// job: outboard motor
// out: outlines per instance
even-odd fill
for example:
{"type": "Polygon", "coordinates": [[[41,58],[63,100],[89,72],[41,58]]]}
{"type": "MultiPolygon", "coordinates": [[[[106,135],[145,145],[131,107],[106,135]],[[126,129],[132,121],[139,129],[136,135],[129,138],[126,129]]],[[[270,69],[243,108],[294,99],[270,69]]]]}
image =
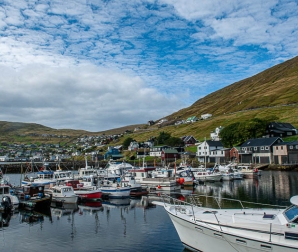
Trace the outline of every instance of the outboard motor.
{"type": "Polygon", "coordinates": [[[7,213],[12,211],[13,207],[11,200],[9,196],[4,196],[2,199],[2,205],[4,208],[4,212],[7,213]]]}

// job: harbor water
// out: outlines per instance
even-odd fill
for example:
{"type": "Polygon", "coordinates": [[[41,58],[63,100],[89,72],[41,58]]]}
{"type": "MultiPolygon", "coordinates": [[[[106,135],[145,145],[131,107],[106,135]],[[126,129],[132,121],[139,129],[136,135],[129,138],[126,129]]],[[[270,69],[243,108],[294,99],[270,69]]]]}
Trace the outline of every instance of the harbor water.
{"type": "MultiPolygon", "coordinates": [[[[162,207],[151,204],[152,200],[158,199],[159,194],[133,199],[121,199],[96,203],[89,205],[67,206],[63,208],[53,207],[42,212],[31,212],[19,210],[9,218],[1,217],[0,236],[0,251],[28,251],[32,252],[39,251],[73,251],[151,251],[187,251],[183,246],[169,217],[162,207]]],[[[183,200],[190,194],[195,194],[231,198],[268,204],[289,205],[289,198],[294,195],[298,195],[298,172],[291,172],[263,171],[261,176],[257,179],[249,179],[201,184],[192,189],[185,189],[178,193],[171,193],[172,196],[183,200]]],[[[19,185],[20,174],[8,174],[11,184],[19,185]]]]}

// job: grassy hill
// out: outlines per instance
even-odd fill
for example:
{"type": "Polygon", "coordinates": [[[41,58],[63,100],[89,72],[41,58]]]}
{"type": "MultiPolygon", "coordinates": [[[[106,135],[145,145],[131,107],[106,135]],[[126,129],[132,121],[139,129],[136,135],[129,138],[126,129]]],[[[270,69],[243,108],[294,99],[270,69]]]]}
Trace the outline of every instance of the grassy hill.
{"type": "MultiPolygon", "coordinates": [[[[58,130],[43,126],[38,124],[22,123],[0,122],[0,141],[22,141],[17,135],[32,133],[40,133],[64,135],[69,135],[75,138],[81,135],[112,134],[122,133],[127,130],[133,131],[137,126],[141,129],[129,135],[139,141],[144,141],[153,136],[157,136],[162,130],[170,133],[174,136],[180,137],[184,135],[192,135],[199,140],[203,140],[205,137],[209,138],[210,132],[219,126],[226,126],[237,121],[242,122],[257,117],[262,119],[273,115],[277,117],[278,121],[291,123],[298,129],[298,56],[292,59],[268,69],[256,75],[230,85],[224,88],[212,93],[197,101],[192,105],[174,113],[166,117],[170,122],[163,126],[131,125],[98,133],[70,129],[58,130]],[[193,123],[180,125],[170,125],[177,120],[185,119],[191,116],[197,116],[199,119],[204,113],[209,113],[213,115],[211,118],[193,123]]],[[[27,141],[34,140],[34,136],[29,139],[24,139],[27,141]]],[[[41,141],[42,139],[35,139],[41,141]]]]}

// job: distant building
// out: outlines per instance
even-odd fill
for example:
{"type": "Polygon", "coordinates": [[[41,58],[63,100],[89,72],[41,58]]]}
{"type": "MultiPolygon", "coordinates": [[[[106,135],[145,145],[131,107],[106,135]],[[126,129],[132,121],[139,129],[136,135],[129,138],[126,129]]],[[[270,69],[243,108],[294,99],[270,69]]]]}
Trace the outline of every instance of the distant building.
{"type": "Polygon", "coordinates": [[[286,137],[290,136],[297,135],[297,130],[294,126],[289,123],[272,122],[268,124],[268,125],[265,132],[266,132],[266,137],[286,137]]]}
{"type": "Polygon", "coordinates": [[[273,163],[273,145],[280,144],[284,141],[281,138],[277,137],[273,137],[269,138],[262,138],[250,139],[248,140],[239,147],[241,147],[239,153],[241,157],[240,158],[240,162],[243,163],[250,163],[265,164],[269,164],[273,163]]]}
{"type": "Polygon", "coordinates": [[[221,141],[217,141],[205,140],[204,142],[200,143],[197,147],[197,153],[198,161],[203,163],[204,162],[208,162],[206,163],[212,162],[217,163],[221,163],[225,162],[225,154],[223,144],[222,145],[221,141]]]}
{"type": "Polygon", "coordinates": [[[192,116],[188,118],[185,120],[185,123],[192,123],[198,121],[198,118],[196,116],[192,116]]]}
{"type": "Polygon", "coordinates": [[[118,149],[113,148],[109,148],[107,152],[104,154],[104,158],[105,160],[109,160],[110,159],[115,160],[123,158],[123,156],[119,151],[118,149]]]}
{"type": "Polygon", "coordinates": [[[212,117],[212,114],[202,114],[201,116],[201,120],[202,118],[204,120],[209,118],[212,117]]]}
{"type": "Polygon", "coordinates": [[[219,136],[220,132],[223,128],[222,126],[218,127],[217,127],[214,132],[211,132],[210,136],[213,141],[217,141],[221,140],[219,136]]]}
{"type": "Polygon", "coordinates": [[[193,145],[198,142],[193,136],[185,136],[181,137],[181,139],[184,143],[186,146],[193,145]]]}

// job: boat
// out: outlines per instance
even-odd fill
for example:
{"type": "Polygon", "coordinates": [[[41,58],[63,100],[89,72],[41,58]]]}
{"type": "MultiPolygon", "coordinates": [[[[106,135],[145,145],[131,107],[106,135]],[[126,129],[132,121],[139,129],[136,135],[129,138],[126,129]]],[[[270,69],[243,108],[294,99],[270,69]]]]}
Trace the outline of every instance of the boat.
{"type": "Polygon", "coordinates": [[[129,186],[130,188],[130,196],[137,197],[142,196],[148,194],[148,189],[147,191],[144,187],[143,189],[142,186],[139,182],[136,181],[134,176],[130,173],[126,173],[120,178],[121,184],[125,186],[129,186]]]}
{"type": "Polygon", "coordinates": [[[176,180],[177,183],[184,187],[189,186],[193,186],[194,184],[194,179],[192,174],[190,170],[188,169],[183,169],[185,168],[180,169],[178,168],[175,174],[176,180]]]}
{"type": "Polygon", "coordinates": [[[87,201],[97,201],[101,199],[102,195],[102,191],[94,186],[83,186],[83,184],[77,179],[73,179],[69,180],[64,181],[64,185],[73,187],[74,193],[78,196],[78,200],[82,202],[87,201]]]}
{"type": "Polygon", "coordinates": [[[243,165],[239,165],[238,167],[237,165],[237,170],[241,172],[242,173],[244,178],[256,178],[261,175],[261,171],[259,169],[250,167],[250,166],[243,165]]]}
{"type": "Polygon", "coordinates": [[[197,168],[191,168],[191,172],[192,172],[195,179],[199,182],[217,182],[222,181],[222,174],[217,172],[215,172],[208,170],[204,167],[199,167],[197,168]]]}
{"type": "MultiPolygon", "coordinates": [[[[214,252],[243,251],[249,252],[262,251],[289,252],[293,252],[298,250],[298,196],[293,196],[290,200],[291,204],[288,208],[283,207],[258,204],[256,208],[243,208],[245,202],[235,200],[240,203],[241,208],[237,209],[207,208],[200,205],[193,204],[163,195],[163,202],[154,201],[154,204],[164,207],[171,219],[181,241],[187,249],[194,251],[214,252]]],[[[217,202],[229,199],[214,197],[217,202]]]]}
{"type": "Polygon", "coordinates": [[[153,179],[151,173],[157,168],[153,167],[146,167],[142,166],[144,167],[135,168],[128,171],[130,173],[135,177],[136,182],[141,184],[143,188],[145,188],[149,190],[150,191],[171,191],[180,190],[182,186],[176,183],[176,179],[173,177],[154,178],[153,179]]]}
{"type": "Polygon", "coordinates": [[[64,185],[55,185],[57,186],[53,186],[49,191],[52,197],[52,202],[61,202],[63,205],[64,203],[71,204],[76,204],[78,200],[78,196],[74,193],[74,190],[72,186],[64,185]]]}
{"type": "Polygon", "coordinates": [[[4,178],[0,168],[0,202],[2,202],[3,207],[4,205],[6,210],[9,202],[9,206],[11,204],[13,205],[8,207],[16,210],[19,206],[19,200],[12,192],[13,190],[11,186],[8,181],[8,178],[4,178]],[[9,200],[5,198],[7,198],[8,196],[9,200]],[[3,202],[8,202],[6,203],[3,202]]]}
{"type": "Polygon", "coordinates": [[[120,162],[118,162],[110,160],[109,161],[107,164],[105,169],[108,173],[120,176],[124,174],[129,170],[134,168],[134,166],[130,164],[125,162],[126,161],[120,162]]]}
{"type": "Polygon", "coordinates": [[[114,198],[129,198],[130,196],[131,189],[130,186],[123,184],[119,181],[115,183],[111,183],[110,181],[102,181],[103,183],[100,188],[101,192],[102,190],[103,198],[113,199],[114,198]]]}
{"type": "Polygon", "coordinates": [[[14,194],[18,197],[19,201],[19,205],[21,209],[22,208],[29,210],[42,210],[46,208],[49,208],[51,203],[51,197],[50,195],[45,193],[45,186],[42,184],[38,185],[30,184],[32,185],[27,185],[19,187],[14,189],[14,194]]]}
{"type": "Polygon", "coordinates": [[[77,179],[80,179],[84,177],[93,176],[97,176],[97,173],[98,169],[96,169],[88,165],[87,157],[85,155],[85,167],[79,168],[78,170],[78,174],[77,179]]]}

